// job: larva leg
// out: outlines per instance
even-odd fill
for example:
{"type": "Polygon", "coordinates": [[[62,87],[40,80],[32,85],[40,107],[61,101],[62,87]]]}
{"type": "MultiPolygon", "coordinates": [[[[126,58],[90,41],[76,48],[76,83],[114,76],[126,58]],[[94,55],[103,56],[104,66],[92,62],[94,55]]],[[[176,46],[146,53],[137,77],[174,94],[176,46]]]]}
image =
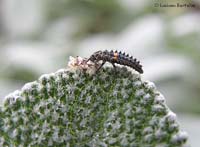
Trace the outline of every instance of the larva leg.
{"type": "Polygon", "coordinates": [[[103,61],[101,65],[97,68],[96,73],[100,70],[105,63],[107,61],[103,61]]]}
{"type": "Polygon", "coordinates": [[[116,68],[115,63],[112,63],[115,73],[116,72],[116,68]]]}

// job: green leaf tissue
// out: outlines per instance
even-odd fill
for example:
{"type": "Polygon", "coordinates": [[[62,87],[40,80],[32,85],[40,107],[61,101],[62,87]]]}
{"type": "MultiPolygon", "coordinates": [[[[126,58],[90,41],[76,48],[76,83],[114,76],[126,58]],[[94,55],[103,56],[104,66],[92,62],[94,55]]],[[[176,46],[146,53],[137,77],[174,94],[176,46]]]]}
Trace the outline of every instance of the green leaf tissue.
{"type": "Polygon", "coordinates": [[[176,114],[171,111],[166,105],[164,96],[156,89],[154,83],[147,81],[142,81],[140,75],[130,68],[123,66],[109,67],[109,66],[101,68],[98,72],[95,73],[96,65],[91,62],[86,62],[80,57],[71,57],[67,67],[54,73],[42,75],[39,79],[33,82],[25,84],[21,90],[17,90],[5,97],[3,104],[0,108],[0,146],[5,147],[96,147],[188,147],[188,138],[187,133],[181,130],[176,118],[176,114]]]}

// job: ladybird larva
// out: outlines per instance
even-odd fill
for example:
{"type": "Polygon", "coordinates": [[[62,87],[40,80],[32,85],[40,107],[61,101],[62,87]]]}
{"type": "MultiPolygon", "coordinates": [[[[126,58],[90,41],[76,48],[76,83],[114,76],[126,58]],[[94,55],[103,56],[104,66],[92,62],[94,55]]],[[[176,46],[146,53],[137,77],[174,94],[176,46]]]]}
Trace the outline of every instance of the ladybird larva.
{"type": "Polygon", "coordinates": [[[130,67],[134,69],[140,73],[142,74],[143,73],[142,64],[141,66],[140,61],[136,61],[138,60],[132,56],[131,57],[127,54],[123,53],[120,51],[121,52],[111,50],[111,51],[106,50],[104,51],[98,51],[94,53],[89,57],[88,62],[89,60],[95,63],[97,63],[97,62],[102,60],[103,61],[101,65],[97,68],[97,72],[105,63],[106,62],[110,62],[113,66],[115,69],[115,63],[118,64],[130,67]]]}

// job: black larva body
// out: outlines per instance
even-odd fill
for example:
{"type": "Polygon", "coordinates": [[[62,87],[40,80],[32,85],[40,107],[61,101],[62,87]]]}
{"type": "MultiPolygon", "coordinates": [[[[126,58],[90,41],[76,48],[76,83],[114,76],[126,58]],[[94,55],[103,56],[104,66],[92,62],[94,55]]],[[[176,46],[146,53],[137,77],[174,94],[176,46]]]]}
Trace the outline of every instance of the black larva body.
{"type": "Polygon", "coordinates": [[[144,73],[143,72],[142,66],[138,60],[137,62],[137,59],[132,57],[131,55],[131,57],[127,54],[116,51],[110,51],[104,50],[106,51],[98,51],[91,55],[89,59],[88,58],[88,62],[89,60],[95,63],[96,63],[101,60],[103,61],[101,65],[98,67],[97,72],[105,63],[106,62],[111,62],[115,69],[115,63],[122,65],[124,65],[130,67],[134,69],[140,73],[144,73]]]}

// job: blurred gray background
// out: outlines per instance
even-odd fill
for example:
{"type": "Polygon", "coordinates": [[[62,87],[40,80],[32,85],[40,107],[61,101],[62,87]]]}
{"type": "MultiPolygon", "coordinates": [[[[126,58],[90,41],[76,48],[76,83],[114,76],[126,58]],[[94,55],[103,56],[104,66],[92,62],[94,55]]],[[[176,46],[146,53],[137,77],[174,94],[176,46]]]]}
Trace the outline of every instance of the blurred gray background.
{"type": "Polygon", "coordinates": [[[164,3],[167,1],[149,0],[66,0],[62,0],[58,1],[52,0],[0,0],[0,104],[2,104],[4,97],[9,93],[21,88],[26,83],[36,80],[41,74],[54,72],[61,68],[65,68],[70,55],[75,56],[89,57],[95,50],[114,49],[125,51],[138,58],[144,66],[144,70],[143,79],[154,82],[159,90],[165,96],[168,106],[176,113],[181,126],[189,135],[191,146],[196,147],[200,145],[199,141],[200,131],[200,46],[200,1],[174,0],[173,2],[191,3],[195,4],[195,8],[167,8],[155,7],[155,2],[164,3]]]}

